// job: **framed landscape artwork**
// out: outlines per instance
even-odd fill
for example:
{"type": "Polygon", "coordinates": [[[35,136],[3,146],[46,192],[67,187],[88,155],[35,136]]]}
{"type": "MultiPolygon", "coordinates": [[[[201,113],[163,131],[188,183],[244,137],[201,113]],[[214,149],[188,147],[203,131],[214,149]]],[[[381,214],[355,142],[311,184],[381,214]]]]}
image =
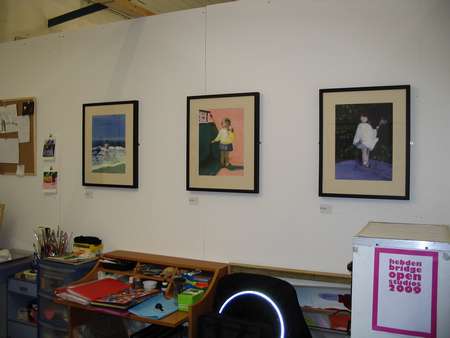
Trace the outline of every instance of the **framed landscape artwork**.
{"type": "Polygon", "coordinates": [[[120,101],[122,102],[91,103],[83,105],[83,146],[82,181],[84,186],[97,186],[131,188],[138,188],[138,101],[120,101]]]}
{"type": "Polygon", "coordinates": [[[247,93],[197,96],[187,97],[187,164],[186,168],[187,182],[187,190],[253,193],[259,193],[259,109],[260,93],[247,93]]]}
{"type": "Polygon", "coordinates": [[[410,85],[397,86],[322,89],[320,89],[320,129],[319,196],[336,197],[398,199],[408,200],[410,196],[409,182],[410,163],[410,85]]]}

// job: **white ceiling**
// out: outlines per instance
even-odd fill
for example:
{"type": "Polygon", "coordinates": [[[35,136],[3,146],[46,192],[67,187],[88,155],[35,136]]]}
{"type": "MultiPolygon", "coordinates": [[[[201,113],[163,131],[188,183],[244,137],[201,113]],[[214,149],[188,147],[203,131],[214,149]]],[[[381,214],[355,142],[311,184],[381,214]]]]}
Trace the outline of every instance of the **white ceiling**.
{"type": "MultiPolygon", "coordinates": [[[[103,10],[68,22],[51,28],[47,28],[47,23],[48,19],[55,17],[80,8],[92,3],[92,0],[0,0],[0,42],[24,38],[88,26],[108,23],[126,19],[126,17],[110,10],[103,10]]],[[[131,0],[132,4],[143,7],[156,14],[205,6],[235,0],[131,0]]]]}

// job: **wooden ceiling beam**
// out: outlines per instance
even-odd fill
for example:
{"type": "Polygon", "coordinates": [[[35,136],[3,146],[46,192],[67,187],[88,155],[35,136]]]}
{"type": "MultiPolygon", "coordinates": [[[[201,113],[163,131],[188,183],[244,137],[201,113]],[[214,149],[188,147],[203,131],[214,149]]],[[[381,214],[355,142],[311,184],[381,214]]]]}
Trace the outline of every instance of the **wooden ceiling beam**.
{"type": "Polygon", "coordinates": [[[155,15],[156,14],[152,12],[143,7],[136,5],[129,0],[94,0],[93,2],[102,4],[106,6],[110,9],[130,17],[134,18],[146,16],[155,15]]]}
{"type": "Polygon", "coordinates": [[[81,17],[106,9],[107,7],[102,4],[98,3],[94,3],[92,4],[72,11],[50,19],[48,19],[48,26],[49,28],[81,17]]]}

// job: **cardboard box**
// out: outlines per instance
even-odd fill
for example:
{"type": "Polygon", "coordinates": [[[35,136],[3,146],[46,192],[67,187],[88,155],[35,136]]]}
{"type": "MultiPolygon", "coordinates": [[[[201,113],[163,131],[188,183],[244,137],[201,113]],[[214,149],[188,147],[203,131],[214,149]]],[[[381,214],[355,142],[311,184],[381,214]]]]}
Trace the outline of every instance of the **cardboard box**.
{"type": "Polygon", "coordinates": [[[98,245],[87,244],[81,243],[74,243],[73,246],[73,254],[80,257],[89,258],[91,258],[102,255],[103,246],[102,244],[98,245]]]}

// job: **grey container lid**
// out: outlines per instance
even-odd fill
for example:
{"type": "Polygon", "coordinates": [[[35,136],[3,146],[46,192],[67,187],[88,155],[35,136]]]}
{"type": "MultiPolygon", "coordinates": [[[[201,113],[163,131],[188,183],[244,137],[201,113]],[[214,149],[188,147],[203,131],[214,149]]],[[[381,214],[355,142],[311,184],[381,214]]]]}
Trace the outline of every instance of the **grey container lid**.
{"type": "Polygon", "coordinates": [[[446,225],[412,224],[400,223],[369,222],[353,239],[353,245],[372,245],[421,248],[422,249],[450,250],[450,227],[446,225]]]}

